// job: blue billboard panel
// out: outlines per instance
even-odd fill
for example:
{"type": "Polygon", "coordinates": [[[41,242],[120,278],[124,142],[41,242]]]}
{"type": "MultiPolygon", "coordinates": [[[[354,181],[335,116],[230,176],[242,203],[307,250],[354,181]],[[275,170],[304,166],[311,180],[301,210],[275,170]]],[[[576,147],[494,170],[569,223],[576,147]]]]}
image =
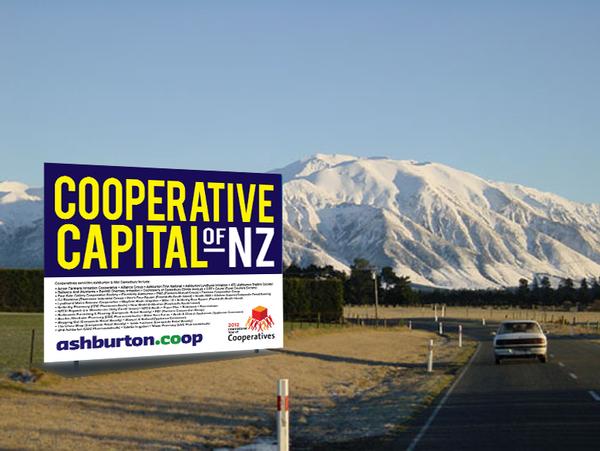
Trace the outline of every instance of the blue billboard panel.
{"type": "Polygon", "coordinates": [[[46,163],[45,168],[45,362],[175,354],[281,347],[283,330],[282,269],[282,182],[279,174],[266,174],[46,163]]]}

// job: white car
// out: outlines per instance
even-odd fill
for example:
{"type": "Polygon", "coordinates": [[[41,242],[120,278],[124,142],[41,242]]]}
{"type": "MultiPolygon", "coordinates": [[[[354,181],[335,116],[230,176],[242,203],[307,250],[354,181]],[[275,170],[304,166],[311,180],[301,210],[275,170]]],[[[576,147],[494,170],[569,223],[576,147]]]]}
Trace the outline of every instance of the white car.
{"type": "Polygon", "coordinates": [[[547,360],[547,337],[538,322],[530,320],[508,320],[501,323],[495,335],[493,343],[494,347],[495,363],[499,365],[502,359],[515,358],[537,357],[544,364],[547,360]]]}

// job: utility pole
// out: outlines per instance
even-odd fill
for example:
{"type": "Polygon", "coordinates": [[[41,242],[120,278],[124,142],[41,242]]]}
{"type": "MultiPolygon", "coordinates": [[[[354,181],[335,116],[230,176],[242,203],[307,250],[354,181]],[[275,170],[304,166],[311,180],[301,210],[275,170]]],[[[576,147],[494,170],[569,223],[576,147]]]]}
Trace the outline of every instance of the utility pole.
{"type": "Polygon", "coordinates": [[[377,280],[377,276],[375,271],[372,271],[372,277],[374,281],[374,289],[375,309],[375,313],[376,325],[378,321],[378,293],[377,280]]]}

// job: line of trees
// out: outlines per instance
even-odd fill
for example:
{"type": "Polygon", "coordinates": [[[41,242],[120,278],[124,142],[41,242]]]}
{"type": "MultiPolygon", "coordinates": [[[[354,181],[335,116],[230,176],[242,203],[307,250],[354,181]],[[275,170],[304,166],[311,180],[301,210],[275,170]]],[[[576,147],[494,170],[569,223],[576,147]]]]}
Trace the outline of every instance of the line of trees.
{"type": "MultiPolygon", "coordinates": [[[[336,320],[341,316],[343,305],[372,305],[375,301],[375,288],[380,305],[410,305],[420,303],[444,303],[450,305],[502,305],[529,308],[535,305],[557,307],[568,307],[577,305],[584,309],[593,305],[595,309],[600,309],[600,278],[581,278],[577,284],[571,279],[565,279],[555,289],[547,276],[532,282],[522,278],[516,288],[477,290],[463,289],[454,290],[440,289],[424,291],[416,291],[411,288],[410,277],[398,276],[390,266],[377,270],[366,259],[356,258],[350,268],[350,274],[336,270],[331,266],[310,265],[303,268],[293,264],[284,270],[284,297],[286,317],[321,314],[323,320],[336,320]],[[376,279],[372,279],[375,271],[376,279]]],[[[22,270],[0,269],[0,311],[25,312],[43,312],[43,270],[22,270]]]]}
{"type": "Polygon", "coordinates": [[[582,278],[579,282],[579,287],[575,289],[575,284],[572,278],[568,278],[562,281],[556,289],[552,288],[549,278],[545,276],[538,282],[536,278],[532,283],[523,278],[519,280],[519,286],[517,292],[519,304],[528,305],[561,305],[565,303],[578,304],[585,307],[589,305],[596,300],[600,300],[600,280],[595,278],[582,278]]]}
{"type": "Polygon", "coordinates": [[[398,276],[391,267],[385,267],[380,270],[375,269],[368,260],[361,258],[356,258],[350,268],[350,274],[336,270],[331,265],[319,267],[313,264],[303,268],[293,264],[284,270],[284,278],[304,278],[320,280],[335,279],[342,281],[343,285],[343,295],[344,303],[348,305],[371,305],[375,303],[375,289],[377,289],[378,303],[382,305],[405,305],[417,303],[419,299],[418,293],[411,288],[410,278],[406,276],[398,276]],[[375,280],[373,274],[377,275],[375,280]]]}
{"type": "MultiPolygon", "coordinates": [[[[581,278],[577,288],[573,279],[564,279],[557,287],[553,288],[550,279],[546,276],[532,282],[523,278],[519,280],[517,288],[490,289],[440,289],[415,291],[411,287],[410,277],[396,275],[392,267],[385,267],[376,272],[379,305],[410,305],[420,303],[444,303],[450,305],[495,305],[518,306],[529,309],[535,305],[559,307],[568,307],[577,305],[581,308],[587,308],[593,305],[600,310],[600,278],[581,278]]],[[[343,302],[348,305],[374,305],[375,282],[372,275],[375,270],[368,260],[361,258],[356,258],[350,268],[350,274],[336,270],[331,266],[320,266],[312,265],[302,268],[293,264],[284,271],[284,277],[290,277],[316,279],[337,279],[343,281],[343,302]]]]}
{"type": "Polygon", "coordinates": [[[11,312],[43,312],[43,270],[0,269],[0,311],[11,312]]]}
{"type": "Polygon", "coordinates": [[[343,282],[335,278],[324,279],[322,280],[292,277],[285,277],[283,284],[284,306],[284,314],[285,320],[302,321],[316,321],[333,322],[341,320],[343,313],[343,282]]]}
{"type": "Polygon", "coordinates": [[[562,281],[556,288],[552,287],[550,279],[544,275],[539,281],[535,279],[530,283],[527,279],[521,278],[517,288],[478,290],[435,290],[425,293],[420,293],[421,300],[425,303],[441,302],[450,305],[496,305],[519,306],[526,308],[537,306],[568,307],[577,305],[581,308],[587,308],[593,304],[600,309],[600,303],[600,278],[582,278],[577,289],[573,280],[569,278],[562,281]]]}

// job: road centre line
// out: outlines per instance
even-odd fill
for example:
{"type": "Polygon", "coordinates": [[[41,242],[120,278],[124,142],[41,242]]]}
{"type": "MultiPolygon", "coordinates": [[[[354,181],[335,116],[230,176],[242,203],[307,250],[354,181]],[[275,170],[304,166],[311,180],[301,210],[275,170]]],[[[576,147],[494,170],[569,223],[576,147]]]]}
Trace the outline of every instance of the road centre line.
{"type": "Polygon", "coordinates": [[[569,375],[572,379],[576,380],[579,378],[573,373],[569,373],[569,375]]]}
{"type": "Polygon", "coordinates": [[[562,362],[558,362],[558,365],[561,367],[565,367],[565,364],[562,362]]]}
{"type": "Polygon", "coordinates": [[[430,426],[450,395],[458,384],[464,375],[468,370],[478,353],[481,347],[481,343],[479,343],[476,350],[469,360],[467,364],[459,375],[455,380],[439,403],[438,404],[430,416],[417,435],[410,444],[406,451],[413,451],[430,426]]]}
{"type": "Polygon", "coordinates": [[[600,402],[600,395],[599,395],[594,391],[592,390],[588,391],[588,392],[594,400],[600,402]]]}

